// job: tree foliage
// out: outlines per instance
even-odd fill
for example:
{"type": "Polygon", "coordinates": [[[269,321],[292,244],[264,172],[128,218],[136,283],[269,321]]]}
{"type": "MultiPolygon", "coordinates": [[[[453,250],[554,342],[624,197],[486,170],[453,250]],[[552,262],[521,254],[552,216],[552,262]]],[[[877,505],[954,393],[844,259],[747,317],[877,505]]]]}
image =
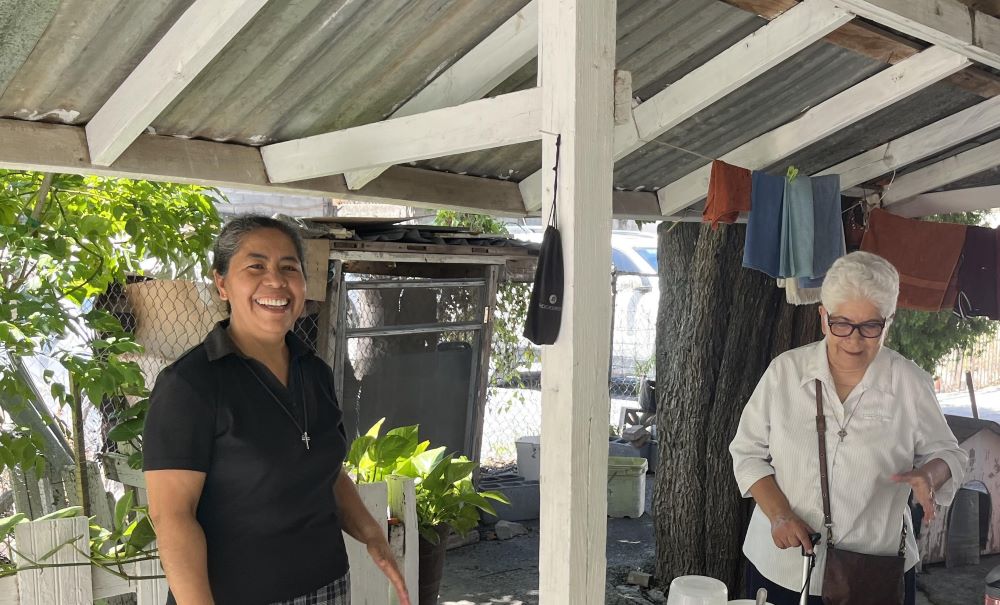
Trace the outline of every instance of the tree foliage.
{"type": "MultiPolygon", "coordinates": [[[[979,340],[996,332],[996,323],[986,318],[962,318],[950,310],[935,313],[902,309],[898,309],[886,340],[886,345],[908,358],[933,375],[938,364],[952,351],[959,350],[974,354],[974,347],[979,340]]],[[[926,220],[973,225],[983,225],[986,221],[986,214],[982,212],[969,212],[931,216],[926,220]]]]}
{"type": "MultiPolygon", "coordinates": [[[[141,350],[114,316],[94,305],[94,298],[115,283],[123,284],[127,274],[143,274],[143,261],[156,258],[172,276],[206,264],[206,252],[221,224],[209,190],[199,187],[139,181],[17,171],[0,171],[0,393],[32,396],[15,370],[18,361],[42,352],[60,363],[68,371],[69,383],[57,382],[50,371],[44,376],[53,399],[62,405],[80,406],[82,397],[97,405],[107,396],[145,397],[147,391],[138,365],[123,360],[121,356],[141,350]]],[[[27,464],[28,455],[6,455],[6,444],[0,441],[0,461],[27,464]]]]}

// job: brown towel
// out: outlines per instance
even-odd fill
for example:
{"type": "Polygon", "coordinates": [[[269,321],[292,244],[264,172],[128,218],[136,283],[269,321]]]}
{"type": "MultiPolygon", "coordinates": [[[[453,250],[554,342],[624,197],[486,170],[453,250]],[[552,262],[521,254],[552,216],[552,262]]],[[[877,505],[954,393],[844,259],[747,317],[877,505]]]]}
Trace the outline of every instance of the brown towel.
{"type": "Polygon", "coordinates": [[[894,265],[900,275],[899,307],[934,312],[942,310],[949,285],[956,270],[966,236],[966,226],[962,225],[924,221],[900,217],[880,209],[874,209],[869,217],[869,227],[862,242],[861,249],[881,256],[894,265]]]}
{"type": "Polygon", "coordinates": [[[979,317],[984,316],[998,320],[997,281],[997,264],[996,233],[994,229],[969,225],[958,270],[958,293],[957,302],[953,305],[956,312],[967,317],[979,317]]]}
{"type": "Polygon", "coordinates": [[[718,229],[718,223],[735,223],[739,216],[739,212],[749,212],[751,208],[751,193],[752,185],[751,174],[749,170],[731,165],[715,159],[712,163],[710,182],[707,200],[703,213],[703,222],[710,222],[713,229],[718,229]]]}

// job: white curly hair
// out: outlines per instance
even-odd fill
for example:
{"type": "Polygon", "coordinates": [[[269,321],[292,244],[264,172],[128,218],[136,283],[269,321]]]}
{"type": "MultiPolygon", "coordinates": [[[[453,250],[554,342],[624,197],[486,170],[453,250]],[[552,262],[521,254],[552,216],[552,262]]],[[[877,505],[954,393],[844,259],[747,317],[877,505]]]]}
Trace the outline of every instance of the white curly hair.
{"type": "Polygon", "coordinates": [[[826,274],[821,291],[821,301],[828,313],[834,314],[839,305],[849,300],[867,300],[877,308],[884,318],[890,318],[895,313],[899,291],[899,273],[888,260],[868,252],[858,251],[846,255],[836,260],[826,274]]]}

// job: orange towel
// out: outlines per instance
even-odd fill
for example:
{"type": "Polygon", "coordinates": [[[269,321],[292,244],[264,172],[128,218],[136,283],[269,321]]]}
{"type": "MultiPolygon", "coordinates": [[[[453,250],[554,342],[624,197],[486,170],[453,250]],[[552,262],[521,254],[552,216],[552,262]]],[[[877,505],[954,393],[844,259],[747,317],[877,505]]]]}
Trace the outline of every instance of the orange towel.
{"type": "Polygon", "coordinates": [[[713,229],[718,229],[718,223],[735,223],[740,212],[749,212],[751,208],[751,193],[752,185],[751,174],[749,170],[731,165],[715,159],[712,163],[710,182],[707,200],[703,213],[703,222],[710,222],[713,229]]]}
{"type": "Polygon", "coordinates": [[[954,294],[949,292],[964,244],[966,233],[966,225],[942,223],[903,218],[880,209],[874,209],[869,217],[869,228],[862,241],[861,249],[881,256],[894,265],[900,275],[899,306],[911,309],[936,312],[954,305],[954,294]]]}

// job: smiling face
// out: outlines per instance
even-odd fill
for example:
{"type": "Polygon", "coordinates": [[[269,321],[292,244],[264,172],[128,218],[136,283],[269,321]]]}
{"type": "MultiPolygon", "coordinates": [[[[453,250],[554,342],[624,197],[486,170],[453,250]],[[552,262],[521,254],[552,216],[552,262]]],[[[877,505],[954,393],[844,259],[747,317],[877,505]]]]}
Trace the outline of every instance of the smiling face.
{"type": "Polygon", "coordinates": [[[223,276],[216,271],[214,277],[221,297],[231,305],[231,329],[259,341],[281,341],[303,312],[305,297],[305,279],[295,246],[291,239],[279,230],[264,228],[250,232],[244,236],[237,251],[231,258],[227,274],[223,276]]]}
{"type": "Polygon", "coordinates": [[[849,336],[841,337],[832,333],[828,322],[848,322],[853,324],[876,323],[885,321],[876,306],[866,299],[846,301],[839,304],[835,310],[828,311],[826,308],[820,307],[822,329],[825,336],[828,357],[831,367],[847,372],[864,371],[877,355],[886,335],[885,328],[878,338],[864,338],[856,328],[849,336]]]}

